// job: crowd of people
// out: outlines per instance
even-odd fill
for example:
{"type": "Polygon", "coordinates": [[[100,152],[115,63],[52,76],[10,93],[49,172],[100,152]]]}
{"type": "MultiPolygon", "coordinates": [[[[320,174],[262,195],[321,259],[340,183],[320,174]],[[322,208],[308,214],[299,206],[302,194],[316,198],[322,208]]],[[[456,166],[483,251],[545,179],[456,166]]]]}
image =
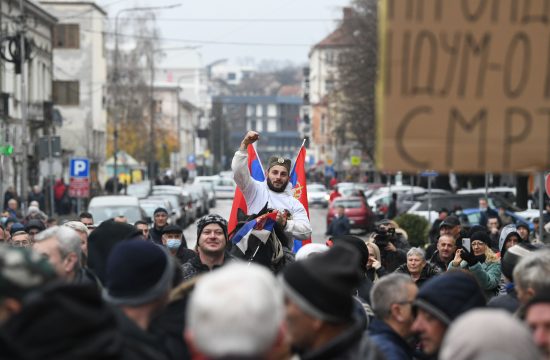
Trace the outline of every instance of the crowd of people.
{"type": "Polygon", "coordinates": [[[241,221],[236,228],[250,231],[245,236],[238,232],[239,240],[257,248],[250,254],[229,230],[227,219],[212,213],[197,220],[196,239],[186,239],[181,228],[168,222],[168,211],[160,206],[154,212],[152,225],[142,221],[129,225],[124,217],[107,220],[96,226],[91,214],[84,212],[75,219],[58,224],[36,212],[23,218],[14,205],[0,227],[0,359],[225,359],[313,360],[320,359],[550,359],[550,250],[511,223],[494,232],[490,213],[485,223],[465,228],[456,214],[446,214],[435,222],[428,248],[411,247],[405,232],[391,219],[382,220],[367,239],[340,232],[346,223],[333,226],[330,240],[322,244],[317,239],[291,254],[293,240],[311,237],[311,225],[298,201],[288,192],[290,160],[279,157],[270,158],[264,183],[252,179],[247,167],[247,147],[259,139],[256,132],[248,132],[233,160],[234,174],[250,211],[246,221],[256,218],[264,225],[269,214],[275,225],[269,236],[241,221]]]}

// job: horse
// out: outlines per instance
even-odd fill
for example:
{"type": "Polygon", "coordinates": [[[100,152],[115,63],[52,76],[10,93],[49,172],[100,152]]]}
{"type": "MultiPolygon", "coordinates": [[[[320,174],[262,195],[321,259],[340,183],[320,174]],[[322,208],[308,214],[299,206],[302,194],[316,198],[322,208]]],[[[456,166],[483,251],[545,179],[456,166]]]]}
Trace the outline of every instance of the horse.
{"type": "MultiPolygon", "coordinates": [[[[232,246],[229,253],[236,258],[244,261],[256,263],[267,267],[275,274],[279,273],[286,265],[294,261],[294,255],[291,250],[292,240],[287,237],[283,229],[279,224],[276,223],[265,245],[262,241],[252,234],[248,237],[248,246],[245,254],[238,246],[232,246]]],[[[243,225],[252,220],[274,210],[268,209],[267,203],[259,213],[247,215],[240,208],[237,213],[237,225],[230,235],[230,240],[236,234],[243,225]]]]}

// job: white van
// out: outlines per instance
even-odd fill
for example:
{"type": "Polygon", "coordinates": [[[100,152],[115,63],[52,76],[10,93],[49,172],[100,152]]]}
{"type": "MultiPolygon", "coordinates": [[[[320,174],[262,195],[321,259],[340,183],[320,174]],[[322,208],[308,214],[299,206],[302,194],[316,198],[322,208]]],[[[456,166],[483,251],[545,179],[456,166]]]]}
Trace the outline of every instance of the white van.
{"type": "Polygon", "coordinates": [[[123,216],[127,218],[128,223],[133,224],[139,220],[146,220],[147,218],[146,214],[140,206],[138,198],[133,196],[116,195],[114,196],[99,196],[92,198],[88,207],[88,211],[92,214],[95,224],[98,224],[106,220],[119,216],[123,216]]]}

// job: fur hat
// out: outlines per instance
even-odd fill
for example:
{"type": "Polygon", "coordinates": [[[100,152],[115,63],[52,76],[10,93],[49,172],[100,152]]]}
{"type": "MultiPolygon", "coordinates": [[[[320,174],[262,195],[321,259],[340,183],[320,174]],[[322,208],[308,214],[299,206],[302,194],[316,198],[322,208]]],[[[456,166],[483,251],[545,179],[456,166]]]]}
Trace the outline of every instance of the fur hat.
{"type": "Polygon", "coordinates": [[[285,294],[304,312],[318,319],[329,322],[336,323],[348,322],[352,320],[354,306],[353,293],[360,282],[359,263],[359,256],[355,248],[347,244],[342,244],[317,255],[288,265],[283,271],[281,280],[285,294]]]}
{"type": "Polygon", "coordinates": [[[268,164],[268,170],[272,167],[277,165],[282,166],[286,168],[288,172],[290,172],[291,164],[291,160],[289,159],[285,159],[281,157],[276,157],[274,156],[270,158],[268,164]]]}

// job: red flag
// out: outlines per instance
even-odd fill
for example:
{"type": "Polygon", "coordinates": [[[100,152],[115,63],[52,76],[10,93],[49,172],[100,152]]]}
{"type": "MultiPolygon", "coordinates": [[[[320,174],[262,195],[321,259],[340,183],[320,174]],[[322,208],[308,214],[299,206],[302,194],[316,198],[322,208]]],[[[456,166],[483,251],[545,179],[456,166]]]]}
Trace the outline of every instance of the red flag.
{"type": "MultiPolygon", "coordinates": [[[[238,222],[237,219],[238,210],[241,209],[247,215],[247,207],[245,198],[240,189],[236,187],[231,211],[228,223],[228,233],[230,233],[235,229],[238,222]]],[[[251,175],[253,179],[263,182],[265,179],[265,177],[262,165],[254,145],[250,144],[247,148],[248,156],[248,168],[251,175]]]]}
{"type": "MultiPolygon", "coordinates": [[[[308,217],[309,219],[309,212],[307,192],[307,181],[305,169],[305,164],[306,150],[303,144],[300,149],[293,168],[290,175],[290,181],[293,185],[294,193],[295,198],[299,200],[305,208],[308,217]]],[[[304,240],[300,240],[294,239],[294,252],[297,252],[300,247],[306,244],[311,243],[311,239],[304,240]]]]}

